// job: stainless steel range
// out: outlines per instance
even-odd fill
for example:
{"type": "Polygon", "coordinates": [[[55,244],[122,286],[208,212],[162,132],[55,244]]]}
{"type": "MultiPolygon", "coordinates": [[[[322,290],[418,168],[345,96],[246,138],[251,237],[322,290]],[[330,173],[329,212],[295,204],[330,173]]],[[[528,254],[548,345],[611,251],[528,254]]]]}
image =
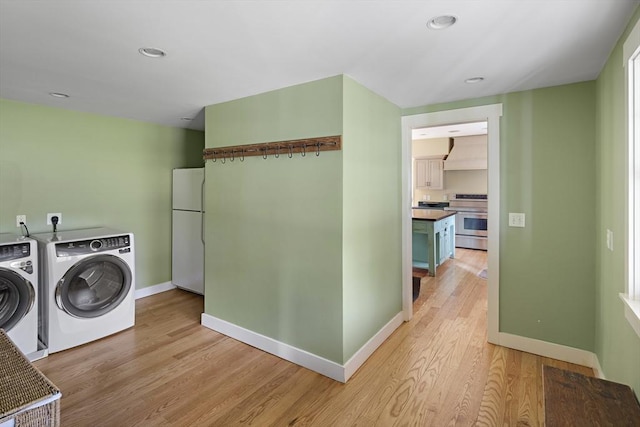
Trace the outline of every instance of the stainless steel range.
{"type": "Polygon", "coordinates": [[[449,197],[450,202],[448,207],[443,208],[446,210],[456,211],[456,247],[487,250],[487,244],[488,230],[487,226],[488,220],[488,202],[486,194],[450,194],[449,197]]]}

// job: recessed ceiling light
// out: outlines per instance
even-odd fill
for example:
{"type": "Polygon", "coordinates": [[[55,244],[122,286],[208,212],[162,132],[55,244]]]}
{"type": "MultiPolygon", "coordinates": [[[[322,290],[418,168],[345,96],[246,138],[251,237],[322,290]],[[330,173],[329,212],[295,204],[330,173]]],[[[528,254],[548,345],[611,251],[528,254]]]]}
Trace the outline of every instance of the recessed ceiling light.
{"type": "Polygon", "coordinates": [[[460,132],[460,130],[454,129],[452,130],[447,131],[450,133],[456,133],[460,132]]]}
{"type": "Polygon", "coordinates": [[[441,15],[443,16],[438,16],[431,19],[427,22],[427,27],[434,30],[439,30],[447,28],[453,25],[457,22],[457,18],[452,15],[441,15]]]}
{"type": "Polygon", "coordinates": [[[139,53],[145,56],[153,58],[160,58],[166,56],[166,52],[160,49],[147,47],[148,48],[142,48],[138,49],[139,53]]]}
{"type": "Polygon", "coordinates": [[[484,81],[484,77],[473,77],[465,80],[465,83],[472,84],[478,83],[484,81]]]}
{"type": "Polygon", "coordinates": [[[56,98],[69,98],[69,95],[64,93],[52,92],[50,92],[49,95],[56,98]]]}
{"type": "Polygon", "coordinates": [[[179,120],[187,121],[191,121],[194,119],[187,117],[183,117],[179,120]]]}

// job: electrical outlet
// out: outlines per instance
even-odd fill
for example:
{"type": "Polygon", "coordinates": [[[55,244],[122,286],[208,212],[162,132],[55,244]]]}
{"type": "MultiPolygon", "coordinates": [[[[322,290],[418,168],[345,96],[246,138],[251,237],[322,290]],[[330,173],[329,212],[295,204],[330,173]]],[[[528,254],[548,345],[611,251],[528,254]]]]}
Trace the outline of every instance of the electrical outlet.
{"type": "Polygon", "coordinates": [[[16,218],[16,227],[21,227],[21,222],[25,224],[26,224],[26,215],[17,215],[16,218]]]}
{"type": "Polygon", "coordinates": [[[52,225],[51,219],[53,216],[57,216],[58,218],[58,225],[61,225],[62,223],[62,214],[60,213],[47,213],[47,217],[46,224],[48,225],[52,225]]]}
{"type": "Polygon", "coordinates": [[[525,214],[523,213],[509,213],[509,226],[512,227],[525,227],[525,214]]]}

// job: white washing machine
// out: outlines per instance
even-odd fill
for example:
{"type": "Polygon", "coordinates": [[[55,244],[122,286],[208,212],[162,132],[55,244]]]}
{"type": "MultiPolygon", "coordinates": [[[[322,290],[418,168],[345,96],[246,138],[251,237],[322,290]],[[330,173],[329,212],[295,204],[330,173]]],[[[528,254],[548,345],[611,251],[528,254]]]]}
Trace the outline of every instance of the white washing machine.
{"type": "Polygon", "coordinates": [[[105,228],[98,228],[51,233],[44,233],[31,235],[39,244],[42,292],[41,317],[40,338],[47,345],[49,353],[61,351],[96,340],[132,327],[135,322],[135,255],[133,234],[105,228]]]}
{"type": "Polygon", "coordinates": [[[0,234],[0,327],[6,331],[8,336],[28,358],[38,350],[38,250],[36,241],[30,239],[8,234],[0,234]]]}

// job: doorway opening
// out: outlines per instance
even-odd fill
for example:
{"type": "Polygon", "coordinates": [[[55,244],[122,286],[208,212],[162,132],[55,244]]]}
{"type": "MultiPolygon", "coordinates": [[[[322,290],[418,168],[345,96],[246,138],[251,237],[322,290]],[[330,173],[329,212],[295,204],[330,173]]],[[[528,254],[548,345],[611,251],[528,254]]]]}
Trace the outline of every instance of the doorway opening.
{"type": "Polygon", "coordinates": [[[485,121],[412,129],[412,267],[413,307],[414,313],[422,307],[428,308],[432,303],[438,305],[443,296],[434,296],[466,284],[484,289],[482,298],[474,297],[478,304],[486,301],[488,213],[487,199],[488,193],[487,131],[488,125],[485,121]],[[440,221],[433,226],[434,236],[427,236],[422,229],[425,225],[422,217],[440,221]],[[428,257],[428,252],[433,250],[436,256],[428,257]],[[437,264],[432,269],[429,263],[433,261],[437,264]],[[452,287],[454,281],[459,284],[452,287]]]}
{"type": "Polygon", "coordinates": [[[402,118],[402,236],[403,312],[405,322],[413,317],[412,244],[412,207],[414,200],[413,181],[412,142],[414,130],[439,127],[460,123],[487,122],[487,153],[488,171],[487,175],[488,215],[487,227],[491,231],[487,239],[488,261],[487,291],[488,295],[487,310],[487,330],[488,342],[498,342],[499,324],[499,236],[500,212],[500,118],[502,114],[502,104],[491,105],[407,116],[402,118]]]}

